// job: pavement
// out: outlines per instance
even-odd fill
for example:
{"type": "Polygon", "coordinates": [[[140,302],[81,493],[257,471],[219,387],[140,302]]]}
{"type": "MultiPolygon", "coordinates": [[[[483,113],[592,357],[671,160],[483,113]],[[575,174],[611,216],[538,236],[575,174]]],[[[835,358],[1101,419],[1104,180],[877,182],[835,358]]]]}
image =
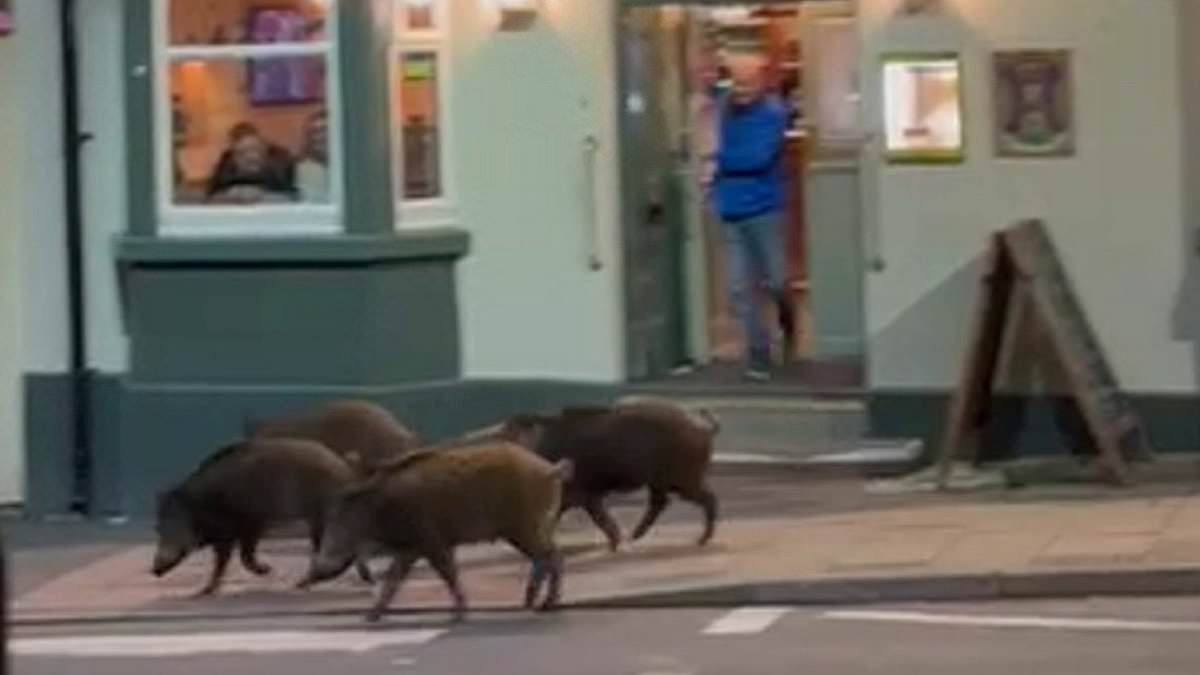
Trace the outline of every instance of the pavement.
{"type": "MultiPolygon", "coordinates": [[[[873,494],[858,480],[804,482],[781,470],[716,476],[723,514],[714,542],[705,548],[693,544],[701,529],[698,510],[676,501],[646,539],[609,554],[596,530],[577,513],[565,518],[559,540],[567,555],[564,600],[571,607],[662,607],[876,603],[937,600],[1200,593],[1200,488],[1193,481],[1121,489],[1091,485],[992,491],[973,494],[873,494]]],[[[265,541],[261,557],[276,569],[269,578],[254,578],[234,563],[220,596],[196,600],[189,596],[202,585],[210,563],[208,553],[196,554],[163,580],[147,573],[154,546],[145,523],[92,532],[81,542],[59,540],[35,527],[12,527],[15,625],[359,614],[371,602],[372,592],[352,575],[304,593],[290,588],[307,566],[307,547],[300,539],[265,541]]],[[[483,613],[515,609],[529,568],[523,559],[498,545],[465,547],[459,553],[462,580],[472,608],[483,613]]],[[[448,599],[440,582],[422,565],[396,599],[397,610],[443,611],[448,599]]],[[[613,510],[627,533],[642,509],[638,499],[618,502],[613,510]]]]}
{"type": "Polygon", "coordinates": [[[365,628],[352,618],[293,617],[282,620],[131,624],[18,630],[12,642],[14,672],[24,675],[154,675],[171,672],[206,675],[310,673],[448,675],[485,672],[496,675],[778,675],[811,672],[833,675],[882,672],[921,675],[1010,675],[1015,672],[1084,672],[1094,675],[1191,675],[1196,672],[1196,640],[1200,635],[1200,599],[1157,598],[941,605],[893,605],[863,610],[820,607],[765,607],[726,609],[605,610],[539,615],[508,613],[482,615],[457,626],[422,616],[395,617],[377,629],[365,628]]]}

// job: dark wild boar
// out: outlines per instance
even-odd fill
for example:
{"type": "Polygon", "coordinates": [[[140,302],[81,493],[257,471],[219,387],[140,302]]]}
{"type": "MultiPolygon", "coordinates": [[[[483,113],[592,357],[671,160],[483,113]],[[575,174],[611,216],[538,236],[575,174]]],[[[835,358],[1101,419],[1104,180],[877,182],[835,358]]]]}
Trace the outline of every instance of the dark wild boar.
{"type": "Polygon", "coordinates": [[[649,506],[631,536],[635,541],[643,537],[668,505],[672,493],[701,507],[706,523],[697,544],[706,545],[713,536],[718,513],[718,500],[706,481],[713,452],[713,439],[720,429],[717,419],[707,410],[700,411],[704,424],[676,405],[648,401],[631,401],[608,407],[567,407],[555,415],[521,414],[502,423],[498,436],[530,447],[549,461],[570,460],[573,464],[573,476],[564,489],[561,512],[581,506],[606,536],[611,550],[616,551],[621,541],[621,530],[602,503],[608,495],[648,488],[649,506]]]}
{"type": "MultiPolygon", "coordinates": [[[[259,541],[270,527],[297,520],[306,522],[314,551],[319,549],[328,512],[338,494],[353,483],[356,474],[344,460],[320,443],[299,439],[260,439],[231,444],[208,457],[185,481],[159,496],[156,527],[158,540],[152,573],[160,577],[170,572],[193,551],[208,546],[213,547],[215,558],[211,577],[198,595],[212,595],[218,589],[235,546],[239,548],[242,565],[251,573],[261,576],[271,573],[270,567],[258,561],[256,551],[259,541]]],[[[360,575],[367,581],[370,577],[362,561],[357,561],[360,575]]]]}
{"type": "Polygon", "coordinates": [[[405,454],[420,445],[420,439],[386,409],[372,402],[360,400],[339,400],[326,403],[304,413],[288,418],[266,421],[249,418],[244,423],[245,438],[301,438],[320,442],[347,460],[364,474],[368,474],[380,465],[405,454]]]}
{"type": "Polygon", "coordinates": [[[570,462],[552,464],[514,443],[483,442],[439,451],[418,451],[345,492],[334,507],[325,538],[304,585],[314,584],[340,575],[364,548],[377,548],[394,557],[377,600],[366,617],[369,622],[379,621],[414,564],[424,557],[445,583],[453,599],[455,621],[464,618],[467,604],[460,586],[454,552],[458,545],[504,540],[534,563],[525,593],[525,607],[532,608],[548,580],[548,590],[541,609],[547,610],[557,606],[561,590],[562,561],[553,536],[564,482],[571,472],[570,462]]]}

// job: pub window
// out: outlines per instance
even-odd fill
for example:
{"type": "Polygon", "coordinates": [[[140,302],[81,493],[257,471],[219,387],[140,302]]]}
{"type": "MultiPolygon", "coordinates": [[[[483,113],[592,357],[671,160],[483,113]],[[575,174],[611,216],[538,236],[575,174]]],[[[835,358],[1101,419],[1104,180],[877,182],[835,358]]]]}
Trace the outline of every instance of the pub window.
{"type": "Polygon", "coordinates": [[[334,47],[333,0],[156,0],[156,38],[162,58],[158,58],[160,201],[164,233],[335,232],[339,229],[340,177],[340,147],[336,121],[334,47]]]}
{"type": "Polygon", "coordinates": [[[394,32],[392,60],[392,94],[394,174],[401,222],[431,224],[450,219],[449,191],[446,178],[445,159],[447,148],[446,122],[447,0],[393,0],[394,32]]]}

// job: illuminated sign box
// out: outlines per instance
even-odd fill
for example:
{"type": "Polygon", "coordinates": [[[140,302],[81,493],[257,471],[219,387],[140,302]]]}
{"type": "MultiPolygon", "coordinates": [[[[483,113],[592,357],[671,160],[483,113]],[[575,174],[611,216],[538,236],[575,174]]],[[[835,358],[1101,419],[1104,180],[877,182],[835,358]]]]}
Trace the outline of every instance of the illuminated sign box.
{"type": "Polygon", "coordinates": [[[883,58],[883,104],[885,120],[885,159],[894,163],[957,163],[963,161],[965,153],[961,75],[961,62],[957,54],[949,53],[889,55],[883,58]]]}

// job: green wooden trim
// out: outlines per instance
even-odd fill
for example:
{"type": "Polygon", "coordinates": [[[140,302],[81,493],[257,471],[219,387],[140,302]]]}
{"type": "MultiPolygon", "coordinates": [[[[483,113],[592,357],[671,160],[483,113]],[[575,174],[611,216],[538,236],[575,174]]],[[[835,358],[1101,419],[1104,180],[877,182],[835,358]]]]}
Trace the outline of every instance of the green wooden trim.
{"type": "Polygon", "coordinates": [[[230,237],[218,238],[172,239],[153,237],[118,236],[116,244],[118,259],[123,262],[141,265],[152,264],[191,264],[198,263],[221,264],[262,263],[370,263],[409,260],[453,259],[462,258],[469,250],[469,236],[466,231],[455,228],[435,228],[373,236],[355,235],[326,237],[248,238],[230,237]]]}
{"type": "Polygon", "coordinates": [[[156,230],[157,202],[154,121],[155,104],[152,0],[126,0],[121,3],[123,10],[125,92],[126,152],[128,231],[135,235],[153,235],[156,230]]]}
{"type": "Polygon", "coordinates": [[[393,172],[393,146],[391,116],[390,54],[391,39],[390,2],[338,2],[338,65],[340,77],[340,126],[342,139],[343,197],[346,232],[353,234],[376,234],[394,230],[396,206],[393,172]]]}

